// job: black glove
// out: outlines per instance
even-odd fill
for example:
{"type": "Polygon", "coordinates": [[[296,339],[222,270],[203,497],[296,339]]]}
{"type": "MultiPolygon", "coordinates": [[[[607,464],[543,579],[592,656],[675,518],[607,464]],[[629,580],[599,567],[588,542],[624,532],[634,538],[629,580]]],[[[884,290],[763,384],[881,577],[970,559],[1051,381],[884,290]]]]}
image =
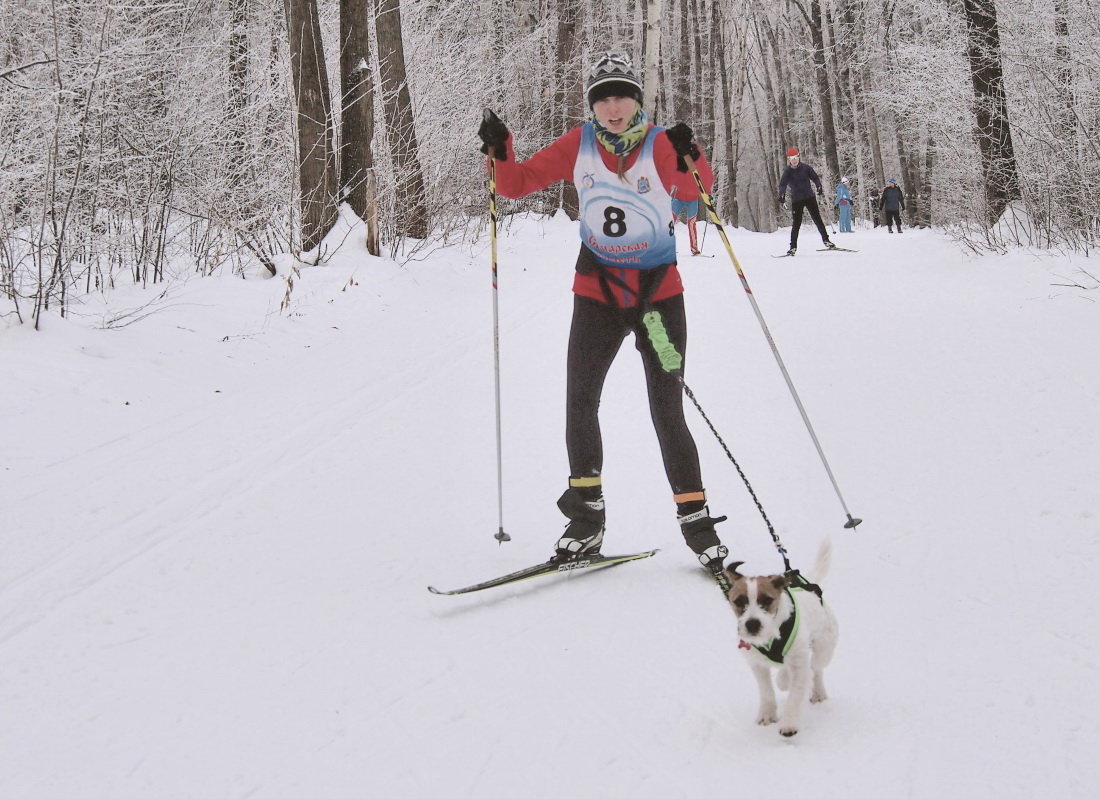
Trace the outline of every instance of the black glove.
{"type": "Polygon", "coordinates": [[[488,156],[491,149],[496,160],[504,161],[507,157],[506,142],[509,132],[506,126],[492,110],[485,108],[483,112],[483,119],[478,130],[479,137],[483,143],[480,151],[488,156]]]}
{"type": "Polygon", "coordinates": [[[666,134],[677,155],[677,170],[681,172],[687,172],[688,168],[686,163],[685,155],[697,160],[700,156],[700,150],[693,140],[694,136],[692,129],[682,122],[666,130],[666,134]]]}
{"type": "Polygon", "coordinates": [[[818,196],[823,198],[823,191],[821,187],[819,187],[815,190],[818,196]]]}
{"type": "Polygon", "coordinates": [[[778,197],[778,203],[780,206],[784,206],[786,202],[786,195],[782,195],[778,197]]]}

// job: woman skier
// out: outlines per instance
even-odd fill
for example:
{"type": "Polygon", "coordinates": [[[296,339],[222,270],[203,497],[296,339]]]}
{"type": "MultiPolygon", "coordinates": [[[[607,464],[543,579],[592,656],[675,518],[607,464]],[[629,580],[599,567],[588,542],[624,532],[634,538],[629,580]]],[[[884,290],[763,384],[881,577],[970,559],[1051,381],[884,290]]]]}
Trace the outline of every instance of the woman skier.
{"type": "Polygon", "coordinates": [[[483,152],[496,159],[497,188],[504,197],[519,198],[563,180],[572,180],[579,194],[581,243],[573,286],[574,308],[568,344],[566,438],[570,472],[568,487],[556,504],[569,521],[556,545],[552,560],[568,561],[599,550],[604,536],[606,515],[602,486],[603,451],[598,411],[606,374],[624,339],[633,331],[644,366],[651,413],[683,537],[700,562],[715,574],[721,573],[726,552],[714,528],[724,517],[709,516],[696,446],[684,417],[681,377],[665,370],[648,337],[643,315],[656,310],[670,342],[683,357],[687,335],[682,281],[676,265],[675,226],[670,195],[689,201],[701,196],[684,158],[691,156],[706,188],[713,184],[713,171],[693,140],[692,129],[682,123],[668,130],[651,125],[642,106],[642,83],[627,55],[610,52],[601,55],[587,77],[585,94],[593,117],[520,163],[516,161],[512,136],[501,120],[489,111],[479,130],[483,152]]]}

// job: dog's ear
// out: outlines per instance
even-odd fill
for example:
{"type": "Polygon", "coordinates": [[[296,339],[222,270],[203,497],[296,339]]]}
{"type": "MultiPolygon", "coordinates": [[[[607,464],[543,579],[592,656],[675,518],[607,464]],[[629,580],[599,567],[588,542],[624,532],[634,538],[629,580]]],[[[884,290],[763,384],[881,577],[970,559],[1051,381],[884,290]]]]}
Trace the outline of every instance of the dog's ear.
{"type": "Polygon", "coordinates": [[[740,577],[742,576],[738,570],[739,566],[743,565],[744,561],[738,561],[725,567],[725,572],[732,577],[740,577]]]}
{"type": "Polygon", "coordinates": [[[782,575],[778,575],[772,578],[772,584],[776,590],[782,590],[786,588],[790,585],[790,582],[786,576],[782,575]]]}

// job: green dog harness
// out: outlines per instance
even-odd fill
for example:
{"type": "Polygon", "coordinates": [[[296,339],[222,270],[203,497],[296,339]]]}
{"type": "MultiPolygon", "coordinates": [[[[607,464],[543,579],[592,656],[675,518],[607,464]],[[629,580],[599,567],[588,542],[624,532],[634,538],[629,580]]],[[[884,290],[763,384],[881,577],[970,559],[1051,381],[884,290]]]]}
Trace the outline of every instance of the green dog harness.
{"type": "Polygon", "coordinates": [[[798,605],[792,592],[809,590],[818,595],[820,590],[814,591],[815,586],[806,582],[807,587],[797,585],[784,589],[791,600],[792,612],[790,616],[780,627],[778,635],[766,645],[751,645],[742,640],[738,648],[748,649],[753,648],[769,660],[778,665],[782,665],[787,654],[797,634],[800,624],[800,614],[798,605]]]}

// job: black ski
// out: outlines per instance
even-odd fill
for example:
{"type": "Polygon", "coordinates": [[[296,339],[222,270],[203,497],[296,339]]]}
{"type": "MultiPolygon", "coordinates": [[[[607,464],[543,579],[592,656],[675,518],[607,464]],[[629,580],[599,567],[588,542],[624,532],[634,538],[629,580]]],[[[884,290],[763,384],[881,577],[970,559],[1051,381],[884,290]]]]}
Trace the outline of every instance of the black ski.
{"type": "Polygon", "coordinates": [[[483,582],[462,588],[450,590],[441,590],[429,585],[428,591],[438,595],[458,595],[482,590],[546,575],[570,572],[589,568],[608,567],[651,556],[660,550],[654,549],[649,551],[620,555],[588,555],[564,562],[549,561],[483,582]]]}
{"type": "Polygon", "coordinates": [[[819,249],[816,251],[823,252],[835,251],[846,252],[859,252],[858,250],[850,249],[837,246],[838,247],[826,248],[819,249]]]}

